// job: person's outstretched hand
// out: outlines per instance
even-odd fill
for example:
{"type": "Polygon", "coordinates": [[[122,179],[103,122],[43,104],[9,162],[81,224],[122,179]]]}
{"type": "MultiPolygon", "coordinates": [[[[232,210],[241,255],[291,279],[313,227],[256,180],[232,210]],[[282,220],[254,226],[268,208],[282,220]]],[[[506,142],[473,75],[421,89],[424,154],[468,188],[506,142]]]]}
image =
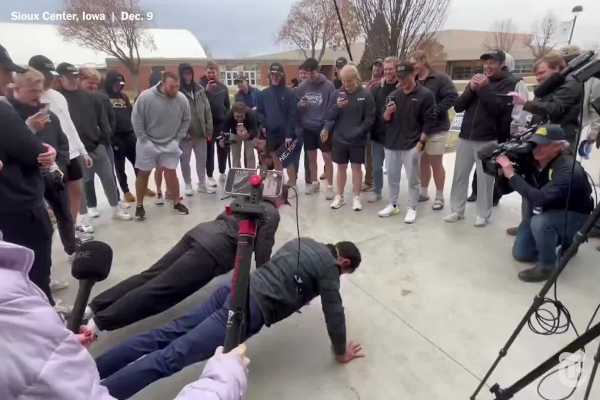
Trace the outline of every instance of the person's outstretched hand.
{"type": "Polygon", "coordinates": [[[214,357],[218,360],[228,358],[232,358],[241,363],[244,368],[248,367],[250,363],[250,358],[246,357],[247,347],[245,344],[241,344],[235,348],[228,353],[223,353],[224,349],[222,346],[218,347],[215,353],[214,357]]]}
{"type": "Polygon", "coordinates": [[[97,339],[96,335],[89,329],[84,325],[83,324],[80,328],[80,332],[77,336],[81,345],[87,348],[97,339]]]}
{"type": "Polygon", "coordinates": [[[355,359],[366,357],[362,350],[362,346],[358,343],[352,341],[348,343],[345,354],[340,356],[336,356],[336,361],[342,364],[348,363],[355,359]]]}

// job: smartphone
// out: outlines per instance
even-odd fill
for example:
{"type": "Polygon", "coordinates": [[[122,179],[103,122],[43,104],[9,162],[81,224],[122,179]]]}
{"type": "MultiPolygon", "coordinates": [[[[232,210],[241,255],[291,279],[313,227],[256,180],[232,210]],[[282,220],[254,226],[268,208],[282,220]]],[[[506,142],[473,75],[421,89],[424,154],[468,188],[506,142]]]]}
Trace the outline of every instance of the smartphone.
{"type": "Polygon", "coordinates": [[[50,108],[50,104],[48,103],[43,103],[41,104],[42,106],[39,112],[39,113],[43,114],[48,115],[50,111],[49,108],[50,108]]]}

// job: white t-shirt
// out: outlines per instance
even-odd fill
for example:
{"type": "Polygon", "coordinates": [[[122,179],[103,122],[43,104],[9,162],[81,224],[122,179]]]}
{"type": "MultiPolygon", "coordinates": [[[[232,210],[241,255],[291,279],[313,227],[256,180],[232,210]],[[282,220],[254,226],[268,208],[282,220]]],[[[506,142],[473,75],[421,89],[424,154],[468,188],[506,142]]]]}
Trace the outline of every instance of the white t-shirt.
{"type": "Polygon", "coordinates": [[[67,102],[64,96],[59,92],[53,89],[49,89],[42,95],[41,102],[50,104],[49,108],[59,119],[63,131],[67,137],[69,146],[70,158],[71,160],[82,155],[87,155],[87,152],[72,121],[69,111],[67,102]]]}

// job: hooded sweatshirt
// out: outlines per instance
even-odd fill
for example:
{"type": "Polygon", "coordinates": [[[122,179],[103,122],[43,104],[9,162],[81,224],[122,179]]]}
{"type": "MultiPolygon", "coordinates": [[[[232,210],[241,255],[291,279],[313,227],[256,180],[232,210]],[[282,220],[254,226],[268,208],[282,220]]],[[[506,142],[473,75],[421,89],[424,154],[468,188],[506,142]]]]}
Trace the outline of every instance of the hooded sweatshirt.
{"type": "Polygon", "coordinates": [[[179,141],[186,137],[190,123],[190,107],[185,96],[180,91],[173,99],[167,96],[160,90],[161,82],[155,86],[145,90],[141,93],[134,105],[132,115],[132,124],[137,138],[141,140],[149,140],[156,144],[165,145],[173,141],[179,141]]]}
{"type": "Polygon", "coordinates": [[[298,128],[315,131],[320,131],[323,127],[325,123],[325,119],[327,111],[336,103],[335,89],[332,83],[321,73],[316,81],[309,79],[305,81],[297,88],[296,93],[298,101],[298,112],[297,116],[298,122],[298,128]],[[300,107],[300,101],[303,97],[309,104],[304,107],[300,107]]]}
{"type": "Polygon", "coordinates": [[[74,124],[87,152],[92,152],[101,144],[110,144],[110,133],[111,129],[108,123],[100,97],[90,93],[80,90],[70,91],[62,89],[58,91],[64,96],[67,101],[70,115],[74,124]]]}
{"type": "Polygon", "coordinates": [[[183,63],[179,65],[180,86],[180,90],[187,99],[189,103],[191,115],[191,122],[187,133],[191,136],[202,139],[213,135],[213,122],[210,104],[205,91],[202,87],[194,81],[194,74],[193,67],[189,64],[183,63]],[[190,71],[192,75],[192,79],[190,84],[186,84],[182,78],[184,71],[190,71]]]}
{"type": "MultiPolygon", "coordinates": [[[[0,366],[0,399],[34,400],[38,399],[51,400],[81,399],[92,400],[114,400],[105,386],[101,385],[96,363],[74,334],[67,330],[57,314],[49,304],[45,295],[28,277],[34,258],[32,250],[0,240],[0,352],[2,359],[0,366]]],[[[238,400],[245,397],[247,389],[247,377],[243,364],[230,357],[213,357],[206,364],[200,378],[183,388],[175,400],[209,399],[238,400]]]]}
{"type": "Polygon", "coordinates": [[[262,91],[258,97],[257,108],[257,112],[260,117],[269,137],[280,137],[293,138],[295,135],[294,128],[296,117],[296,98],[293,91],[284,84],[279,86],[270,86],[262,91]]]}
{"type": "Polygon", "coordinates": [[[216,82],[216,86],[213,88],[208,88],[208,78],[203,78],[200,83],[206,91],[209,102],[212,115],[214,131],[216,133],[222,132],[222,128],[225,121],[226,116],[230,109],[231,105],[230,106],[229,92],[227,86],[220,82],[216,82]]]}
{"type": "Polygon", "coordinates": [[[109,70],[106,75],[105,81],[104,90],[110,101],[115,118],[114,133],[116,135],[128,134],[133,132],[133,127],[131,121],[132,105],[127,95],[122,92],[122,88],[116,91],[113,88],[115,84],[120,81],[124,82],[124,76],[115,70],[109,70]]]}

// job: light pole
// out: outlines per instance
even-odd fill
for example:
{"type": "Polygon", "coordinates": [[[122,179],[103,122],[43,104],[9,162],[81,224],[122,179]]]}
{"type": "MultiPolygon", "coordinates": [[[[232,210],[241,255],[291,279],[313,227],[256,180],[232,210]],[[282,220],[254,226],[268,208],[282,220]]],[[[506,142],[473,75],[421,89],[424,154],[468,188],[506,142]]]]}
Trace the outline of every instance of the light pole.
{"type": "Polygon", "coordinates": [[[583,7],[580,5],[576,5],[578,6],[573,7],[572,12],[574,15],[574,17],[571,30],[569,39],[568,43],[569,45],[571,44],[574,33],[574,31],[578,15],[582,12],[583,12],[583,7]]]}

